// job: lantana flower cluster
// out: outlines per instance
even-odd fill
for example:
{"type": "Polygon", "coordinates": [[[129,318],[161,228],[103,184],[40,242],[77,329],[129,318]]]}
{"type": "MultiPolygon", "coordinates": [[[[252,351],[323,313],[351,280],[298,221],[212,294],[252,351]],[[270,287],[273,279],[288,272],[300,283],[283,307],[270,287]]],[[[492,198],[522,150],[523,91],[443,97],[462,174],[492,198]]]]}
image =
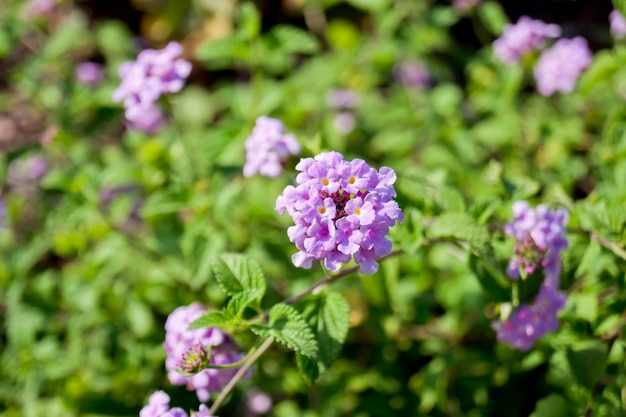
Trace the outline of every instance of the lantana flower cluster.
{"type": "Polygon", "coordinates": [[[248,177],[258,174],[268,177],[274,178],[280,175],[283,167],[286,163],[291,155],[298,155],[301,151],[301,147],[295,136],[285,133],[285,125],[279,120],[264,116],[258,117],[251,134],[247,139],[245,143],[246,155],[246,162],[243,169],[244,176],[248,177]]]}
{"type": "MultiPolygon", "coordinates": [[[[183,409],[178,407],[170,408],[170,399],[169,395],[162,391],[156,391],[150,396],[149,403],[140,410],[139,417],[190,417],[183,409]]],[[[202,404],[197,412],[192,412],[191,417],[213,417],[210,413],[206,405],[202,404]]]]}
{"type": "Polygon", "coordinates": [[[353,111],[360,105],[361,97],[357,92],[347,89],[332,89],[327,95],[327,104],[337,112],[334,117],[333,122],[333,126],[338,133],[346,135],[353,131],[356,125],[356,119],[353,111]]]}
{"type": "Polygon", "coordinates": [[[390,227],[403,220],[402,212],[394,198],[396,194],[393,185],[396,179],[395,171],[388,167],[383,167],[378,171],[359,158],[347,162],[339,152],[326,152],[318,155],[314,158],[303,158],[295,167],[300,172],[296,177],[297,186],[287,186],[276,202],[276,209],[282,216],[286,212],[293,218],[295,225],[288,228],[289,239],[300,250],[291,258],[295,266],[306,268],[311,268],[313,259],[323,261],[326,268],[334,272],[354,257],[354,261],[360,265],[360,272],[371,275],[378,270],[377,259],[389,253],[392,247],[391,241],[386,238],[390,227]]]}
{"type": "Polygon", "coordinates": [[[515,238],[516,242],[514,253],[507,269],[507,275],[512,279],[516,280],[520,278],[521,271],[525,274],[534,274],[540,268],[543,273],[543,280],[539,292],[531,302],[522,304],[511,312],[505,322],[497,321],[493,323],[499,341],[507,343],[521,350],[529,350],[536,341],[547,333],[558,330],[559,324],[556,314],[565,306],[566,297],[564,292],[559,291],[559,279],[561,271],[561,252],[569,247],[565,234],[565,225],[568,219],[568,212],[563,209],[552,210],[541,204],[535,209],[530,208],[527,202],[521,201],[513,204],[514,221],[505,226],[505,233],[515,238]]]}
{"type": "Polygon", "coordinates": [[[205,369],[194,375],[190,376],[183,375],[178,371],[190,364],[185,359],[194,358],[203,352],[210,352],[210,365],[226,365],[235,363],[243,359],[243,355],[237,351],[237,347],[232,339],[218,328],[206,328],[194,330],[188,330],[188,325],[208,311],[201,304],[195,303],[188,306],[179,307],[171,313],[165,324],[166,335],[164,344],[167,354],[165,365],[171,383],[177,385],[185,385],[189,388],[195,390],[200,401],[205,402],[209,400],[210,392],[220,392],[239,369],[205,369]]]}
{"type": "Polygon", "coordinates": [[[118,102],[123,100],[125,109],[125,116],[131,126],[150,133],[156,132],[160,127],[163,121],[163,116],[157,104],[158,99],[162,96],[180,91],[184,87],[185,80],[191,71],[191,64],[186,60],[179,58],[183,51],[182,46],[176,42],[171,42],[162,50],[146,49],[139,54],[136,60],[125,62],[118,71],[122,81],[113,96],[114,101],[118,102]]]}
{"type": "Polygon", "coordinates": [[[626,20],[622,14],[617,10],[613,10],[609,15],[610,31],[614,38],[623,38],[626,34],[626,20]]]}

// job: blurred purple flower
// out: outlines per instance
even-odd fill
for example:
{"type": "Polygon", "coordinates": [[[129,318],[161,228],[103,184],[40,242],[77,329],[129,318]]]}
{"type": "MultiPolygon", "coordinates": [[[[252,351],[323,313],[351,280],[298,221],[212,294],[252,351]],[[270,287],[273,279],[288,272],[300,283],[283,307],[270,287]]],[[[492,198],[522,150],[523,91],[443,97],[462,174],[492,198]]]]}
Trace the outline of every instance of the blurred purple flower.
{"type": "Polygon", "coordinates": [[[296,223],[287,230],[290,241],[294,243],[299,251],[291,258],[295,266],[306,268],[311,268],[313,260],[323,260],[326,268],[334,272],[344,263],[349,262],[353,256],[356,263],[360,264],[360,271],[365,274],[372,274],[378,270],[377,259],[391,252],[391,243],[386,237],[390,227],[403,220],[402,212],[393,198],[396,194],[393,185],[396,179],[395,171],[388,167],[382,167],[378,172],[362,160],[345,161],[340,153],[334,152],[318,154],[315,158],[303,158],[295,168],[301,173],[296,176],[297,187],[287,186],[276,202],[276,209],[282,216],[286,211],[296,223]]]}
{"type": "Polygon", "coordinates": [[[165,324],[166,335],[164,345],[167,355],[165,364],[170,382],[176,385],[185,385],[189,388],[195,390],[200,401],[205,402],[209,400],[210,392],[219,392],[237,372],[239,368],[231,369],[205,369],[192,376],[184,376],[177,371],[181,366],[181,360],[195,345],[199,344],[205,348],[211,347],[211,354],[210,365],[222,365],[231,364],[239,361],[244,357],[237,352],[237,348],[233,340],[218,328],[207,328],[195,330],[187,330],[188,325],[208,311],[197,302],[185,307],[179,307],[171,313],[165,324]]]}
{"type": "Polygon", "coordinates": [[[286,163],[291,155],[298,155],[301,151],[301,146],[293,135],[285,134],[285,125],[279,120],[263,116],[257,118],[257,119],[251,135],[247,139],[245,143],[246,155],[246,160],[243,170],[244,176],[248,177],[258,174],[272,178],[276,177],[280,175],[283,167],[286,163]]]}
{"type": "Polygon", "coordinates": [[[338,133],[346,135],[353,131],[356,125],[356,121],[355,117],[352,112],[347,111],[343,111],[335,115],[333,121],[333,125],[335,129],[338,133]]]}
{"type": "Polygon", "coordinates": [[[418,61],[406,61],[396,65],[393,70],[394,77],[403,84],[409,87],[422,87],[427,86],[430,80],[430,74],[424,64],[418,61]]]}
{"type": "Polygon", "coordinates": [[[136,61],[124,62],[118,72],[123,81],[113,95],[113,100],[117,102],[124,100],[125,114],[130,126],[153,134],[160,126],[162,122],[162,115],[156,104],[157,100],[163,95],[178,92],[183,88],[185,80],[191,71],[191,65],[188,61],[178,58],[183,52],[182,46],[176,42],[171,42],[162,50],[145,49],[139,54],[136,61]]]}
{"type": "Polygon", "coordinates": [[[568,244],[565,234],[565,225],[568,219],[568,214],[565,209],[551,210],[544,205],[540,205],[535,209],[530,208],[527,202],[519,201],[513,204],[514,221],[506,225],[504,229],[506,234],[515,238],[516,242],[514,254],[507,269],[507,275],[513,279],[519,279],[521,268],[527,274],[532,274],[540,266],[543,270],[544,276],[559,277],[561,265],[561,252],[567,248],[568,244]]]}
{"type": "Polygon", "coordinates": [[[337,109],[352,109],[358,106],[360,102],[360,96],[357,92],[347,89],[334,89],[329,92],[327,96],[327,102],[330,107],[337,109]]]}
{"type": "Polygon", "coordinates": [[[269,413],[271,411],[273,404],[272,399],[265,393],[257,389],[250,389],[246,395],[245,402],[246,416],[251,417],[269,413]]]}
{"type": "Polygon", "coordinates": [[[505,25],[502,36],[493,43],[494,54],[502,61],[509,64],[513,64],[519,61],[523,55],[535,50],[542,48],[551,39],[560,36],[561,32],[561,28],[555,24],[547,24],[540,20],[536,20],[526,16],[522,16],[516,24],[509,24],[505,25]]]}
{"type": "Polygon", "coordinates": [[[6,227],[8,223],[7,218],[7,209],[6,204],[4,200],[0,198],[0,228],[4,228],[6,227]]]}
{"type": "Polygon", "coordinates": [[[626,34],[626,20],[622,14],[617,10],[613,10],[609,15],[610,28],[612,35],[616,38],[623,38],[626,34]]]}
{"type": "Polygon", "coordinates": [[[102,65],[94,62],[83,62],[78,64],[75,70],[75,76],[78,81],[82,83],[87,85],[94,86],[98,85],[101,81],[103,77],[103,72],[102,65]]]}
{"type": "Polygon", "coordinates": [[[452,0],[452,5],[459,11],[464,13],[469,11],[478,5],[481,1],[482,0],[452,0]]]}
{"type": "Polygon", "coordinates": [[[593,55],[587,44],[587,41],[581,37],[576,37],[572,39],[561,38],[549,49],[542,53],[534,70],[534,74],[537,84],[538,91],[541,95],[548,96],[553,94],[557,91],[568,93],[573,91],[578,77],[582,72],[592,61],[593,55]]]}
{"type": "Polygon", "coordinates": [[[27,157],[13,160],[9,165],[8,170],[8,182],[12,189],[18,193],[25,196],[32,195],[36,192],[39,181],[47,172],[47,163],[45,158],[42,155],[36,154],[27,157]]]}
{"type": "Polygon", "coordinates": [[[139,417],[188,417],[187,413],[180,408],[176,407],[170,409],[169,405],[170,401],[169,395],[162,391],[156,391],[150,397],[148,405],[145,406],[140,410],[139,417]]]}
{"type": "Polygon", "coordinates": [[[57,4],[56,0],[31,0],[27,7],[26,12],[26,17],[30,19],[34,19],[43,18],[49,17],[57,8],[57,4]]]}

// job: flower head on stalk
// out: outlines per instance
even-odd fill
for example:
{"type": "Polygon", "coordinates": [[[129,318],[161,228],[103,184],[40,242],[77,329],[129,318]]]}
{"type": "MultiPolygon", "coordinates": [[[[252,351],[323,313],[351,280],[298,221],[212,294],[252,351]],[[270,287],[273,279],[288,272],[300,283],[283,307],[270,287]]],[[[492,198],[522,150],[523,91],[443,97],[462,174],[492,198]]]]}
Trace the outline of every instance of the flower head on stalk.
{"type": "Polygon", "coordinates": [[[541,268],[543,279],[538,293],[531,302],[521,304],[503,321],[496,321],[491,324],[497,334],[497,339],[523,351],[529,350],[539,338],[543,337],[546,333],[558,330],[559,324],[557,314],[565,305],[566,295],[559,290],[559,278],[561,270],[561,252],[569,246],[565,234],[565,224],[569,216],[564,209],[552,210],[541,204],[534,210],[524,200],[513,204],[514,221],[505,226],[505,233],[515,238],[516,242],[513,256],[507,269],[508,276],[516,280],[520,278],[521,271],[525,274],[533,274],[541,268]]]}
{"type": "Polygon", "coordinates": [[[544,47],[548,40],[561,36],[561,28],[555,24],[547,24],[540,20],[532,19],[527,16],[522,16],[516,24],[509,24],[505,25],[502,36],[493,43],[494,52],[499,59],[504,62],[509,64],[513,64],[517,62],[526,54],[544,47]]]}
{"type": "Polygon", "coordinates": [[[228,365],[239,361],[244,357],[238,352],[234,341],[227,335],[217,328],[208,328],[193,330],[186,330],[191,323],[208,311],[197,302],[185,307],[180,307],[172,312],[165,323],[166,335],[164,344],[167,354],[165,365],[171,383],[178,385],[186,385],[191,389],[195,390],[200,401],[204,402],[208,401],[210,392],[220,392],[239,369],[205,369],[206,363],[213,365],[228,365]],[[193,376],[183,375],[178,371],[182,369],[193,376]]]}
{"type": "Polygon", "coordinates": [[[156,102],[163,95],[179,92],[183,88],[185,80],[191,71],[191,64],[186,60],[179,58],[183,51],[182,46],[176,42],[171,42],[162,50],[147,49],[142,51],[135,61],[127,61],[120,67],[119,72],[122,82],[113,95],[114,102],[124,101],[125,114],[130,126],[152,133],[160,126],[161,115],[156,102]]]}
{"type": "Polygon", "coordinates": [[[558,277],[560,273],[561,257],[561,251],[567,249],[568,243],[565,237],[565,224],[568,219],[568,213],[565,209],[551,210],[544,205],[540,205],[535,209],[530,208],[527,202],[520,201],[513,204],[514,221],[506,225],[504,229],[506,234],[515,238],[516,242],[513,256],[510,261],[507,270],[507,275],[512,279],[518,279],[521,271],[526,274],[533,274],[538,267],[542,268],[545,276],[558,277]]]}
{"type": "Polygon", "coordinates": [[[403,215],[397,203],[393,199],[396,195],[393,185],[396,179],[395,171],[388,167],[382,167],[378,172],[362,160],[345,161],[340,153],[334,152],[318,154],[315,158],[303,158],[295,168],[301,172],[296,177],[297,187],[288,186],[278,198],[276,204],[276,209],[282,216],[286,211],[296,223],[288,229],[289,240],[300,250],[291,258],[295,266],[306,268],[310,268],[313,260],[324,261],[325,267],[332,271],[338,270],[341,264],[349,262],[353,257],[356,263],[360,264],[360,271],[365,274],[372,274],[378,270],[377,259],[391,252],[391,243],[386,237],[390,227],[403,220],[403,215]]]}
{"type": "Polygon", "coordinates": [[[286,134],[284,124],[279,120],[264,116],[257,118],[256,123],[251,135],[246,139],[245,146],[247,155],[245,164],[243,170],[244,176],[248,177],[258,174],[268,177],[273,178],[278,176],[291,155],[298,155],[301,151],[301,146],[293,135],[286,134]]]}

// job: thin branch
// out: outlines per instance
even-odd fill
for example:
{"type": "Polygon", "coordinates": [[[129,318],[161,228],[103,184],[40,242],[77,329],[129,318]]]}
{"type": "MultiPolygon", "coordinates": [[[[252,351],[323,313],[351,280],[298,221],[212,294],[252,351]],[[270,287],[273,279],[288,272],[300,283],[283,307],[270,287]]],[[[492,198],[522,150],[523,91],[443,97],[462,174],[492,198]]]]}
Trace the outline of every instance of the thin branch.
{"type": "Polygon", "coordinates": [[[263,343],[254,354],[250,356],[246,362],[233,377],[224,388],[213,404],[210,409],[210,414],[214,415],[230,392],[233,390],[235,386],[248,370],[271,345],[273,343],[274,339],[270,337],[263,342],[263,343]]]}

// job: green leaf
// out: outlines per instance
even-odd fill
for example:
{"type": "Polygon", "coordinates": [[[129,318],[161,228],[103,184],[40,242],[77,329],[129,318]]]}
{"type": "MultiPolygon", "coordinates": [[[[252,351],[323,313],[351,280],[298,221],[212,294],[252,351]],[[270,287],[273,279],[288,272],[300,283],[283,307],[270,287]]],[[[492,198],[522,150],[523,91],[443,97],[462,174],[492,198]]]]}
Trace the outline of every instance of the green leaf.
{"type": "Polygon", "coordinates": [[[475,248],[483,248],[488,245],[489,235],[485,228],[470,216],[464,213],[447,213],[436,218],[432,225],[427,230],[429,237],[436,238],[442,237],[459,239],[467,242],[475,248]]]}
{"type": "Polygon", "coordinates": [[[277,39],[281,49],[282,50],[287,53],[293,53],[312,54],[318,52],[321,46],[318,40],[312,35],[306,31],[297,27],[289,25],[277,25],[270,31],[270,35],[277,39]]]}
{"type": "Polygon", "coordinates": [[[161,190],[154,193],[148,197],[142,209],[142,217],[147,218],[163,215],[176,213],[184,207],[185,203],[182,199],[179,193],[167,190],[161,190]]]}
{"type": "Polygon", "coordinates": [[[200,61],[208,61],[222,59],[226,59],[230,61],[235,54],[235,52],[246,47],[245,41],[236,36],[232,35],[221,38],[209,40],[203,43],[196,49],[195,54],[196,58],[200,61]]]}
{"type": "Polygon", "coordinates": [[[308,357],[297,352],[296,357],[297,364],[301,377],[309,384],[313,384],[318,378],[320,374],[319,371],[318,363],[312,360],[308,357]]]}
{"type": "Polygon", "coordinates": [[[483,24],[493,35],[497,36],[501,35],[504,27],[508,23],[508,19],[504,10],[499,3],[492,1],[488,1],[481,4],[478,8],[478,16],[483,24]]]}
{"type": "Polygon", "coordinates": [[[567,403],[565,399],[560,395],[556,394],[551,394],[546,397],[541,399],[542,400],[537,401],[536,407],[534,411],[529,417],[559,417],[567,415],[567,403]]]}
{"type": "Polygon", "coordinates": [[[588,348],[576,350],[568,348],[567,353],[567,357],[572,373],[579,384],[591,390],[597,381],[604,372],[606,364],[606,349],[602,346],[595,346],[588,348]]]}
{"type": "Polygon", "coordinates": [[[244,255],[238,254],[222,254],[212,262],[212,268],[216,279],[221,288],[229,295],[233,296],[246,290],[254,289],[259,290],[259,294],[258,299],[260,300],[265,293],[266,288],[266,284],[263,272],[259,264],[244,255]]]}
{"type": "Polygon", "coordinates": [[[307,321],[311,328],[315,331],[319,349],[318,376],[324,373],[330,366],[339,352],[347,336],[349,328],[349,323],[350,307],[346,299],[340,293],[331,293],[312,296],[307,297],[299,303],[303,316],[307,321]]]}
{"type": "Polygon", "coordinates": [[[254,4],[250,2],[245,2],[239,6],[240,20],[240,26],[247,38],[251,40],[257,38],[260,32],[261,26],[261,18],[259,12],[254,4]]]}
{"type": "Polygon", "coordinates": [[[274,306],[270,312],[268,325],[260,325],[256,324],[251,326],[251,330],[257,335],[267,337],[271,337],[288,348],[308,357],[312,360],[317,360],[318,356],[318,346],[313,333],[310,327],[301,315],[292,307],[281,303],[274,306]]]}
{"type": "Polygon", "coordinates": [[[219,310],[214,310],[206,313],[194,321],[189,325],[188,330],[193,330],[202,328],[215,327],[219,327],[221,328],[228,327],[232,324],[233,318],[229,313],[219,310]]]}
{"type": "Polygon", "coordinates": [[[496,265],[494,261],[491,260],[489,256],[479,256],[470,252],[469,259],[469,264],[470,268],[479,281],[488,299],[495,302],[506,302],[510,300],[510,290],[511,282],[500,270],[496,265]]]}
{"type": "Polygon", "coordinates": [[[248,289],[234,295],[229,301],[226,308],[226,312],[231,315],[240,319],[247,306],[255,302],[258,303],[263,295],[263,291],[259,289],[248,289]]]}
{"type": "Polygon", "coordinates": [[[579,91],[583,94],[588,94],[596,86],[602,84],[606,84],[606,81],[611,78],[619,68],[619,64],[615,57],[611,51],[599,51],[594,56],[594,58],[591,64],[583,73],[580,78],[579,85],[579,91]]]}

